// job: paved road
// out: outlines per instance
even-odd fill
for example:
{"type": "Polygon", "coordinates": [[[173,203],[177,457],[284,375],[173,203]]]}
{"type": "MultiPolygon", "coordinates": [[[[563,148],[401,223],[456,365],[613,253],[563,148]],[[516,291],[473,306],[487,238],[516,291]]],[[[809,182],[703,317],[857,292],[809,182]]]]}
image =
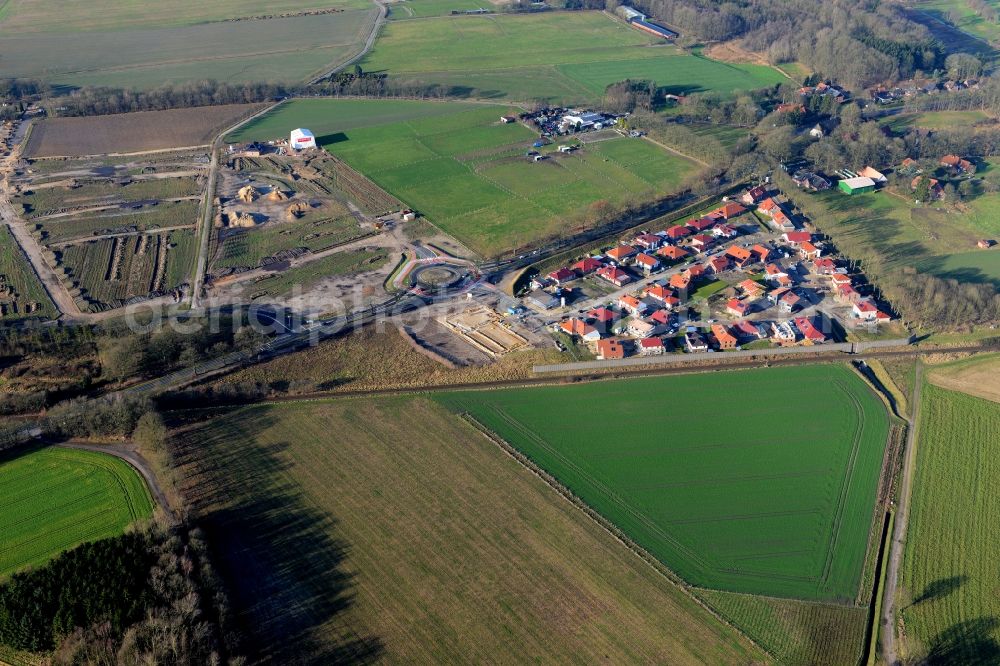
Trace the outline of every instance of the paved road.
{"type": "Polygon", "coordinates": [[[909,505],[915,468],[915,461],[922,387],[923,364],[918,357],[916,365],[915,379],[912,406],[905,448],[902,478],[892,539],[890,545],[890,554],[886,576],[882,609],[883,613],[881,620],[881,637],[883,649],[883,659],[887,666],[897,666],[900,662],[896,646],[896,627],[895,620],[898,610],[896,606],[899,571],[903,556],[909,517],[909,505]]]}
{"type": "Polygon", "coordinates": [[[78,441],[61,442],[57,446],[65,448],[97,452],[113,456],[126,462],[135,469],[143,477],[154,500],[161,508],[168,521],[172,524],[177,523],[177,517],[171,508],[164,492],[148,463],[139,453],[116,445],[99,445],[78,441]]]}

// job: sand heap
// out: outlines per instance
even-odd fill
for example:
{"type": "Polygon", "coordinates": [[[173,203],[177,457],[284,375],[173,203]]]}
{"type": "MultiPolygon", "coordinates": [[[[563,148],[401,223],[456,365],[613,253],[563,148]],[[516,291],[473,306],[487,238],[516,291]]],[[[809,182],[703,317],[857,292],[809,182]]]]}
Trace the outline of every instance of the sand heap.
{"type": "Polygon", "coordinates": [[[231,211],[226,214],[228,227],[252,227],[256,225],[256,221],[253,215],[245,212],[237,211],[231,211]]]}
{"type": "Polygon", "coordinates": [[[287,207],[286,216],[290,221],[298,218],[305,214],[309,208],[307,204],[303,202],[296,202],[287,207]]]}
{"type": "Polygon", "coordinates": [[[268,201],[275,202],[285,201],[289,198],[287,194],[277,188],[273,188],[267,195],[266,198],[268,201]]]}
{"type": "Polygon", "coordinates": [[[247,185],[240,189],[237,195],[240,200],[245,203],[251,203],[260,197],[259,191],[251,185],[247,185]]]}

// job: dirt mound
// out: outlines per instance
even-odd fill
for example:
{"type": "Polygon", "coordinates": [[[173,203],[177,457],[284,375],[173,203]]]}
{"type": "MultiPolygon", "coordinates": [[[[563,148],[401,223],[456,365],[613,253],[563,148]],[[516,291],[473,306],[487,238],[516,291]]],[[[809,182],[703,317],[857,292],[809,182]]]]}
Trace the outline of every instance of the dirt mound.
{"type": "Polygon", "coordinates": [[[240,189],[237,194],[238,199],[245,203],[250,203],[256,200],[260,197],[260,192],[250,184],[240,189]]]}
{"type": "Polygon", "coordinates": [[[273,188],[265,197],[267,201],[274,202],[278,202],[287,200],[289,198],[287,194],[277,188],[273,188]]]}
{"type": "Polygon", "coordinates": [[[290,221],[298,218],[305,214],[308,211],[309,207],[305,202],[295,202],[288,207],[286,211],[286,216],[290,221]]]}
{"type": "Polygon", "coordinates": [[[235,211],[229,211],[226,215],[227,226],[233,228],[241,228],[254,227],[257,223],[255,216],[247,212],[235,211]]]}

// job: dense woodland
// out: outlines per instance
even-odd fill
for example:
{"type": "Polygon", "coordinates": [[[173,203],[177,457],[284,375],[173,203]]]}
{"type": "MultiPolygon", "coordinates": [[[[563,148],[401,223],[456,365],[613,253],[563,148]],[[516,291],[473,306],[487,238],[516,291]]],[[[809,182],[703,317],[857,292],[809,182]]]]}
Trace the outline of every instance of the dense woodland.
{"type": "Polygon", "coordinates": [[[748,0],[739,3],[710,0],[641,0],[637,6],[676,27],[691,40],[739,40],[746,49],[766,54],[771,63],[801,61],[814,70],[835,73],[840,82],[856,87],[909,77],[919,70],[929,72],[943,65],[945,53],[924,27],[906,18],[896,5],[875,0],[833,0],[819,3],[808,0],[748,0]]]}
{"type": "Polygon", "coordinates": [[[52,653],[53,664],[208,664],[243,663],[241,658],[232,656],[236,647],[228,630],[228,605],[207,559],[206,546],[199,532],[148,530],[85,544],[66,552],[39,569],[16,574],[0,587],[0,642],[17,650],[52,653]]]}

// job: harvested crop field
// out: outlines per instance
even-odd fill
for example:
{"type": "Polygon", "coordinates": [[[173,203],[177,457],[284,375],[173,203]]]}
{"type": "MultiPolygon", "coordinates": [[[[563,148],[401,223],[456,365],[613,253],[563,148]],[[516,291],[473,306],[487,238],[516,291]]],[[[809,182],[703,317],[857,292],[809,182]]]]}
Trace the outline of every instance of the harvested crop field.
{"type": "Polygon", "coordinates": [[[917,456],[909,528],[901,573],[899,602],[906,639],[902,642],[911,663],[950,664],[996,664],[1000,659],[1000,597],[997,593],[997,572],[1000,568],[1000,525],[995,516],[1000,501],[1000,404],[929,384],[923,388],[917,446],[917,456]]]}
{"type": "Polygon", "coordinates": [[[39,77],[55,85],[153,88],[165,84],[212,79],[233,83],[252,82],[299,82],[357,54],[369,36],[378,11],[369,3],[363,8],[311,16],[298,16],[242,21],[215,21],[175,27],[141,26],[120,29],[4,35],[5,56],[0,63],[0,77],[39,77]]]}
{"type": "Polygon", "coordinates": [[[261,105],[242,104],[213,106],[84,117],[47,118],[35,123],[25,150],[25,157],[75,156],[149,151],[209,144],[216,134],[259,109],[261,105]]]}
{"type": "Polygon", "coordinates": [[[242,409],[213,417],[178,434],[173,444],[197,519],[212,543],[237,616],[251,630],[250,660],[321,663],[384,661],[388,663],[514,663],[528,653],[540,662],[714,664],[760,663],[765,657],[611,536],[468,425],[429,400],[417,398],[368,399],[242,409]]]}
{"type": "Polygon", "coordinates": [[[822,365],[602,382],[579,385],[437,395],[437,399],[457,412],[467,413],[527,455],[688,582],[697,586],[750,593],[854,604],[862,579],[889,422],[885,408],[871,389],[845,365],[822,365]]]}
{"type": "Polygon", "coordinates": [[[153,504],[144,483],[137,473],[123,461],[104,454],[51,447],[28,452],[9,453],[0,459],[0,536],[0,579],[27,566],[41,564],[60,552],[82,543],[122,533],[129,525],[152,514],[153,504]]]}
{"type": "Polygon", "coordinates": [[[958,391],[996,402],[1000,402],[1000,355],[993,354],[975,356],[938,367],[929,368],[927,374],[929,381],[934,385],[954,391],[958,391]]]}

